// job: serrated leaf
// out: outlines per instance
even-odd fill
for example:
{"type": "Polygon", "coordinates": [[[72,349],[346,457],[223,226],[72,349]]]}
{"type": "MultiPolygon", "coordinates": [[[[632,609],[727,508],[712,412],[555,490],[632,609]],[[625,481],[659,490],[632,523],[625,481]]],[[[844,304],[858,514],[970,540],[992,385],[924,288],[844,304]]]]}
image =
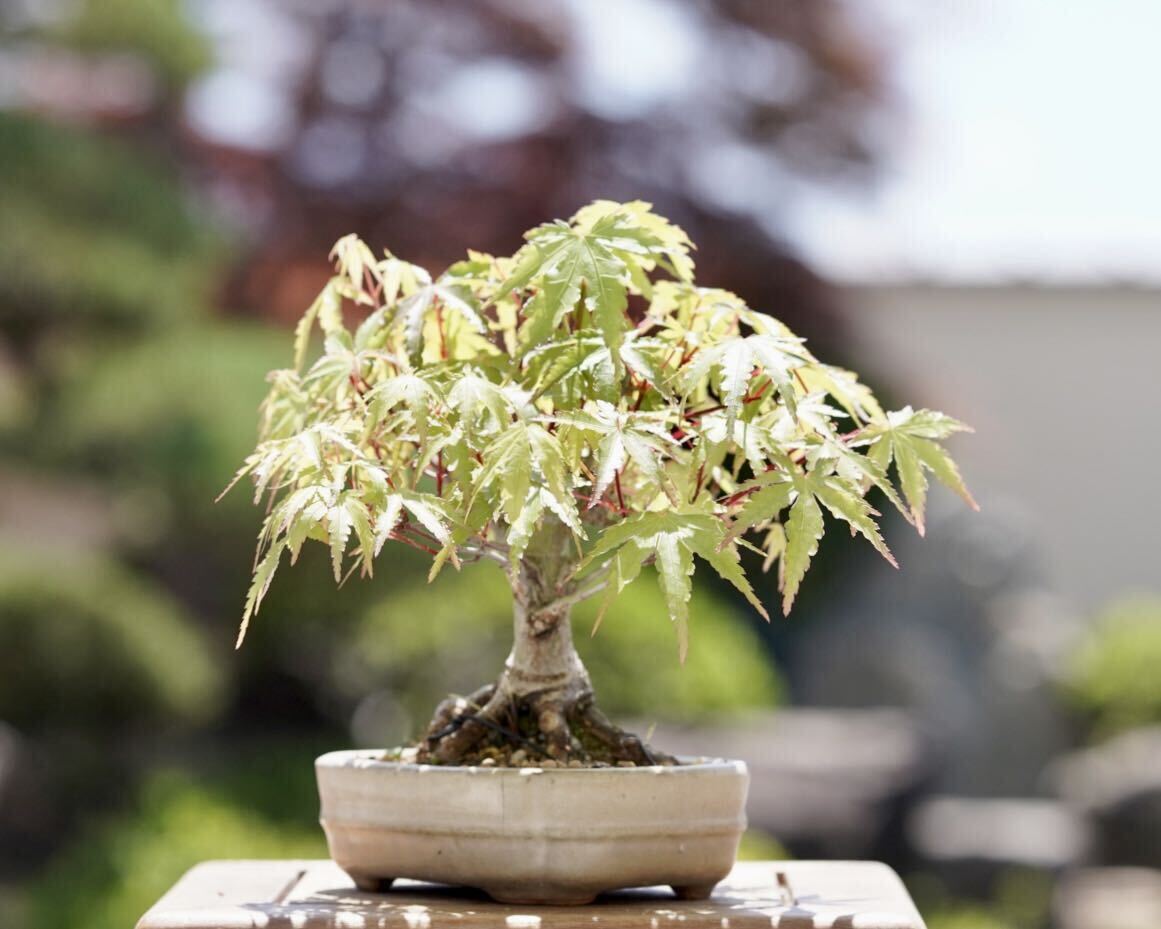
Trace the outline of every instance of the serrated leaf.
{"type": "Polygon", "coordinates": [[[679,377],[679,384],[687,395],[705,384],[712,373],[716,371],[723,404],[727,413],[727,426],[731,428],[740,411],[748,389],[758,376],[765,375],[773,382],[781,398],[793,415],[796,411],[797,395],[791,372],[809,361],[800,340],[786,336],[769,334],[754,334],[728,338],[702,348],[679,377]]]}
{"type": "Polygon", "coordinates": [[[892,566],[898,567],[896,560],[886,545],[873,518],[876,513],[857,491],[840,478],[833,476],[810,481],[809,487],[813,493],[834,516],[847,522],[853,530],[863,535],[892,566]]]}
{"type": "Polygon", "coordinates": [[[646,554],[631,542],[620,549],[613,556],[608,590],[600,605],[590,634],[595,636],[598,631],[609,608],[623,590],[639,576],[646,554]]]}
{"type": "Polygon", "coordinates": [[[499,487],[501,509],[510,527],[518,520],[535,477],[552,494],[556,503],[577,525],[562,451],[559,442],[538,423],[519,422],[497,435],[483,452],[483,463],[473,481],[473,496],[494,487],[499,487]]]}
{"type": "Polygon", "coordinates": [[[924,535],[926,501],[928,488],[925,469],[960,496],[974,509],[978,509],[954,462],[938,442],[958,432],[971,430],[964,424],[941,413],[928,410],[915,411],[909,406],[889,413],[885,419],[869,425],[862,431],[860,442],[872,444],[868,456],[884,469],[893,460],[902,490],[919,533],[924,535]]]}
{"type": "Polygon", "coordinates": [[[636,575],[641,563],[651,558],[655,561],[669,616],[678,635],[679,653],[683,661],[688,648],[688,606],[694,554],[706,561],[726,580],[735,585],[762,614],[767,615],[743,575],[734,549],[720,550],[725,537],[725,529],[721,520],[705,511],[651,511],[628,519],[604,529],[581,564],[580,571],[614,559],[615,576],[636,575]],[[637,559],[637,567],[631,568],[633,559],[637,559]]]}
{"type": "Polygon", "coordinates": [[[402,492],[399,496],[406,511],[413,517],[433,536],[442,544],[447,545],[452,541],[451,528],[451,519],[445,510],[443,501],[433,495],[408,492],[402,492]]]}
{"type": "Polygon", "coordinates": [[[487,327],[474,303],[474,296],[454,285],[441,280],[433,281],[429,278],[420,280],[417,289],[402,300],[399,305],[400,314],[403,319],[406,349],[413,364],[418,364],[422,353],[424,324],[437,307],[441,307],[462,317],[476,333],[486,333],[487,327]]]}
{"type": "Polygon", "coordinates": [[[764,606],[758,599],[741,566],[739,554],[734,544],[728,542],[722,547],[705,545],[703,536],[699,535],[693,538],[692,547],[698,556],[709,563],[721,578],[734,586],[762,617],[768,621],[770,618],[764,606]]]}
{"type": "Polygon", "coordinates": [[[422,376],[412,373],[402,373],[387,379],[374,387],[364,398],[369,406],[369,417],[373,423],[380,423],[388,412],[401,405],[406,409],[411,418],[413,426],[422,438],[426,437],[431,420],[432,408],[442,400],[439,392],[422,376]]]}
{"type": "Polygon", "coordinates": [[[336,582],[340,581],[342,576],[341,566],[347,543],[354,523],[351,508],[347,505],[352,502],[349,498],[341,500],[329,510],[326,518],[331,554],[332,566],[336,582]]]}
{"type": "Polygon", "coordinates": [[[644,478],[669,492],[662,469],[663,459],[673,454],[676,444],[665,427],[663,420],[655,414],[619,410],[608,403],[599,400],[591,410],[555,417],[556,422],[598,439],[595,449],[596,458],[595,479],[589,506],[590,510],[602,499],[618,473],[631,461],[644,478]]]}
{"type": "Polygon", "coordinates": [[[786,535],[784,526],[780,523],[774,523],[769,529],[761,545],[760,552],[764,556],[762,568],[764,572],[768,572],[775,561],[784,554],[786,546],[786,535]]]}
{"type": "Polygon", "coordinates": [[[630,324],[626,316],[627,290],[633,280],[640,280],[645,266],[660,260],[685,270],[689,250],[683,232],[650,213],[647,203],[619,204],[601,200],[578,212],[571,223],[556,222],[543,225],[527,233],[527,243],[517,256],[514,269],[498,290],[503,294],[535,284],[539,290],[537,302],[527,305],[526,343],[530,348],[549,338],[567,314],[580,314],[582,304],[608,347],[619,379],[623,362],[619,350],[630,324]]]}
{"type": "Polygon", "coordinates": [[[673,533],[661,533],[656,537],[655,548],[659,581],[671,620],[675,626],[678,640],[679,662],[684,664],[688,651],[689,640],[688,625],[688,604],[691,594],[691,577],[694,570],[692,553],[689,547],[682,545],[673,533]]]}
{"type": "Polygon", "coordinates": [[[939,481],[959,495],[973,509],[978,510],[979,506],[968,489],[957,466],[945,450],[933,442],[915,442],[915,452],[925,467],[935,475],[939,481]]]}
{"type": "Polygon", "coordinates": [[[510,397],[496,385],[481,375],[469,371],[456,379],[448,393],[447,401],[450,407],[458,413],[468,437],[506,427],[511,421],[513,411],[510,397]],[[481,427],[480,418],[485,412],[489,418],[481,427]]]}
{"type": "Polygon", "coordinates": [[[369,271],[376,279],[380,274],[377,259],[369,247],[356,234],[348,234],[337,241],[331,251],[330,256],[336,263],[338,269],[356,290],[361,290],[364,285],[364,271],[369,271]]]}
{"type": "Polygon", "coordinates": [[[788,615],[813,556],[817,553],[819,543],[824,531],[822,512],[814,496],[809,493],[800,493],[790,509],[788,520],[784,524],[786,544],[780,565],[780,584],[783,597],[783,613],[788,615]]]}
{"type": "Polygon", "coordinates": [[[669,397],[669,391],[666,385],[666,376],[663,369],[663,359],[670,353],[670,347],[660,340],[641,337],[631,333],[621,345],[620,354],[628,369],[639,378],[647,383],[664,397],[669,397]]]}
{"type": "Polygon", "coordinates": [[[524,361],[531,379],[533,398],[548,394],[568,407],[578,406],[585,398],[608,400],[618,397],[620,393],[611,354],[600,334],[589,328],[567,339],[546,343],[525,354],[524,361]]]}
{"type": "Polygon", "coordinates": [[[403,508],[402,498],[398,495],[391,495],[387,499],[382,510],[375,521],[375,536],[373,541],[374,555],[378,556],[384,544],[388,540],[402,518],[403,508]]]}
{"type": "Polygon", "coordinates": [[[750,491],[743,497],[740,509],[734,514],[729,535],[733,537],[776,520],[781,512],[790,505],[795,485],[783,473],[776,471],[768,471],[746,484],[740,491],[750,491]]]}
{"type": "Polygon", "coordinates": [[[896,508],[910,523],[913,519],[912,514],[892,485],[882,464],[876,457],[860,453],[840,440],[836,439],[828,442],[828,447],[834,451],[840,464],[840,468],[844,467],[866,485],[872,486],[880,490],[896,508]]]}
{"type": "Polygon", "coordinates": [[[294,371],[302,371],[309,345],[311,333],[317,320],[323,333],[330,334],[343,330],[342,307],[342,299],[338,288],[341,278],[332,278],[323,288],[296,325],[294,335],[294,371]]]}
{"type": "Polygon", "coordinates": [[[257,612],[269,588],[282,554],[286,546],[284,542],[278,542],[271,546],[257,566],[247,594],[243,617],[237,638],[235,647],[239,649],[244,640],[251,619],[257,612]]]}
{"type": "Polygon", "coordinates": [[[507,537],[511,557],[515,562],[522,558],[545,510],[545,505],[543,496],[539,490],[531,490],[516,518],[511,524],[507,537]]]}

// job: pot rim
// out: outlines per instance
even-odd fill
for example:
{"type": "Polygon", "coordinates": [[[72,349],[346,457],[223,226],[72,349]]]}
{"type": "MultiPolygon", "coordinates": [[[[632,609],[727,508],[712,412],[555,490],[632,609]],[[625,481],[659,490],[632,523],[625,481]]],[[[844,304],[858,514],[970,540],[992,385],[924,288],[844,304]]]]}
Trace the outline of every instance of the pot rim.
{"type": "Polygon", "coordinates": [[[727,773],[748,774],[748,766],[741,760],[682,755],[677,756],[680,764],[675,766],[655,765],[624,767],[617,766],[572,768],[566,767],[546,768],[532,763],[520,767],[463,765],[436,765],[384,760],[380,757],[389,749],[338,749],[315,758],[315,769],[333,769],[356,768],[370,770],[451,774],[468,774],[495,777],[526,777],[534,774],[541,775],[639,776],[643,774],[673,776],[713,773],[727,773]]]}

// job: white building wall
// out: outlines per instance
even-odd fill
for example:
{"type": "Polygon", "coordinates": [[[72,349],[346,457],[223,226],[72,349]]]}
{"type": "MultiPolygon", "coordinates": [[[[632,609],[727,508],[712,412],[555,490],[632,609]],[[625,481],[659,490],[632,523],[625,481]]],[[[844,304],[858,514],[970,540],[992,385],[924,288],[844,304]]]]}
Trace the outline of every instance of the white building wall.
{"type": "Polygon", "coordinates": [[[1122,594],[1147,591],[1161,593],[1161,290],[1126,286],[1044,287],[1032,285],[960,286],[909,283],[852,288],[848,298],[852,356],[871,384],[894,385],[902,398],[952,414],[974,425],[976,435],[953,438],[953,450],[982,508],[1022,518],[1040,547],[1046,580],[1085,609],[1095,608],[1122,594]]]}

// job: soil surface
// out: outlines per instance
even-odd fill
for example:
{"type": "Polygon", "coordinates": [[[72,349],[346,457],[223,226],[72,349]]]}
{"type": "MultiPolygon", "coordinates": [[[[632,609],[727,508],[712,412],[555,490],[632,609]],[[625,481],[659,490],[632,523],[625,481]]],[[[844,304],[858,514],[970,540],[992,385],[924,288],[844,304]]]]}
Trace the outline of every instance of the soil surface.
{"type": "MultiPolygon", "coordinates": [[[[534,754],[521,747],[505,745],[486,747],[466,755],[459,766],[524,768],[531,767],[549,769],[560,768],[584,769],[618,767],[625,768],[648,767],[625,759],[615,761],[592,759],[585,761],[575,757],[566,762],[556,760],[545,754],[534,754]]],[[[414,764],[421,763],[419,745],[392,749],[384,753],[381,760],[414,764]]],[[[657,759],[657,765],[668,766],[681,765],[680,761],[664,755],[657,759]]]]}
{"type": "Polygon", "coordinates": [[[568,708],[562,719],[567,728],[565,735],[544,731],[540,706],[536,700],[502,701],[500,713],[484,714],[484,704],[495,706],[497,701],[488,702],[495,689],[489,686],[468,697],[450,697],[441,704],[425,735],[411,747],[388,752],[383,760],[460,766],[570,768],[639,767],[660,765],[673,766],[680,764],[677,759],[648,745],[644,740],[615,726],[589,703],[568,708]],[[438,749],[452,739],[466,735],[466,728],[473,730],[470,739],[461,740],[454,755],[441,754],[438,749]]]}

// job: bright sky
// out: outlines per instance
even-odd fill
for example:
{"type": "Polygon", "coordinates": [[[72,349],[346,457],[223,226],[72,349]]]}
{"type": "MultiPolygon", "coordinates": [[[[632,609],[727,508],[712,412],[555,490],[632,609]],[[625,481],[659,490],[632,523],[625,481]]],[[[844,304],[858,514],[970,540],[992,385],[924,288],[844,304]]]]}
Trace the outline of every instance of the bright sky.
{"type": "Polygon", "coordinates": [[[795,235],[822,268],[847,279],[913,274],[958,278],[1009,276],[1070,279],[1098,277],[1161,279],[1161,125],[1157,100],[1161,85],[1161,1],[1153,0],[955,0],[925,5],[906,0],[882,0],[902,29],[896,80],[909,111],[908,130],[887,180],[869,200],[805,197],[794,223],[795,235]]]}

